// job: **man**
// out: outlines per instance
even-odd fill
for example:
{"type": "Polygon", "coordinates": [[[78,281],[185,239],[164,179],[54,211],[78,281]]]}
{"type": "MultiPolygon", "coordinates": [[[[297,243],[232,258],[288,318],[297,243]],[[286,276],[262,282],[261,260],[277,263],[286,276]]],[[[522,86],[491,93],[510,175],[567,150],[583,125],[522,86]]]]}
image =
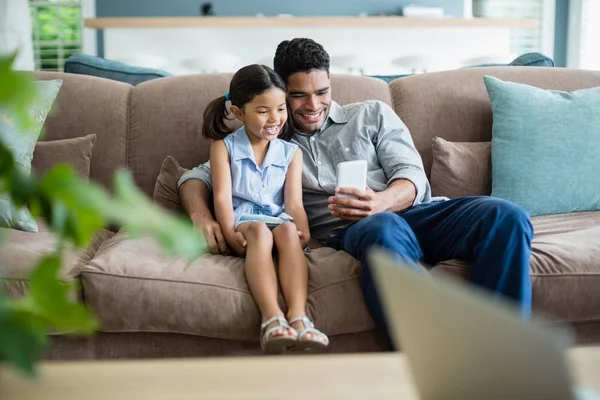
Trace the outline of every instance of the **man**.
{"type": "MultiPolygon", "coordinates": [[[[422,162],[406,126],[389,106],[379,100],[342,106],[332,101],[329,70],[329,56],[322,46],[309,39],[299,38],[279,44],[274,60],[274,68],[288,84],[289,115],[295,126],[294,142],[300,146],[304,156],[303,187],[304,203],[313,237],[335,248],[345,251],[362,263],[362,287],[366,302],[377,325],[386,330],[384,317],[366,256],[370,247],[376,245],[386,248],[416,268],[421,260],[431,265],[448,259],[464,259],[472,262],[471,277],[472,282],[518,302],[523,316],[528,318],[531,307],[531,288],[529,269],[533,231],[528,215],[521,207],[497,198],[485,197],[468,197],[442,201],[432,201],[422,162]],[[339,162],[364,158],[368,163],[368,186],[365,190],[339,189],[340,193],[354,194],[358,200],[335,197],[336,166],[339,162]]],[[[227,253],[227,244],[209,209],[210,171],[206,164],[187,172],[180,180],[180,195],[184,206],[197,226],[201,227],[211,246],[213,253],[227,253]]],[[[232,245],[238,254],[243,254],[245,242],[232,245]]]]}

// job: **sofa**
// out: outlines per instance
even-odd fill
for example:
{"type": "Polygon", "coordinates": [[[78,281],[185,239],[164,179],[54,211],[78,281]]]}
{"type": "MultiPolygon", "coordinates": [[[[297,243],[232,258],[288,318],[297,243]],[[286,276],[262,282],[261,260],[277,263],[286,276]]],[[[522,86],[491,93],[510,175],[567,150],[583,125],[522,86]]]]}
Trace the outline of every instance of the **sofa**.
{"type": "MultiPolygon", "coordinates": [[[[91,337],[73,337],[53,333],[47,359],[88,359],[260,355],[259,336],[260,317],[244,279],[242,258],[208,255],[193,261],[165,255],[150,237],[130,238],[117,229],[100,231],[85,250],[68,249],[62,277],[80,283],[79,297],[91,308],[100,321],[99,331],[91,337]]],[[[46,121],[43,142],[96,135],[88,178],[109,188],[113,172],[120,167],[129,168],[140,190],[158,202],[157,190],[166,187],[177,197],[176,181],[182,172],[207,160],[209,145],[200,135],[203,111],[210,100],[227,91],[230,74],[198,75],[167,77],[144,82],[136,86],[95,77],[61,73],[37,72],[37,80],[60,79],[64,80],[52,113],[46,121]],[[170,155],[181,167],[166,174],[165,160],[170,155]]],[[[483,81],[484,74],[549,89],[572,90],[600,85],[600,72],[554,68],[520,67],[491,67],[422,74],[387,82],[369,77],[334,75],[332,79],[333,99],[342,104],[370,99],[380,100],[392,106],[408,127],[430,178],[434,161],[434,137],[453,143],[489,143],[492,130],[492,111],[483,81]]],[[[600,211],[532,217],[535,232],[531,269],[534,311],[548,316],[555,324],[572,326],[579,344],[599,344],[600,336],[600,211]]],[[[308,312],[319,328],[329,335],[331,342],[327,352],[335,353],[387,351],[385,337],[376,329],[363,300],[359,284],[360,264],[345,253],[312,242],[308,257],[310,272],[308,312]]],[[[27,291],[29,267],[57,241],[41,220],[38,234],[2,228],[4,242],[0,249],[0,263],[4,269],[3,285],[11,296],[18,296],[27,291]]],[[[448,260],[431,267],[431,274],[444,273],[469,278],[469,263],[460,260],[448,260]]],[[[483,172],[473,169],[463,172],[465,182],[477,181],[483,172]]],[[[436,185],[433,196],[446,196],[440,185],[436,185]]]]}

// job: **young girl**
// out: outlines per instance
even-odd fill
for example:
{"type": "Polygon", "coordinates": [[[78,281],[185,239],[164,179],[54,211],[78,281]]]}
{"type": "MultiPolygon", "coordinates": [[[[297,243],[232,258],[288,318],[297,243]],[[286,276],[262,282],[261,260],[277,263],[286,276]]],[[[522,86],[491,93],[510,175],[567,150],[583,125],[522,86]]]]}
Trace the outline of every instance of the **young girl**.
{"type": "Polygon", "coordinates": [[[242,68],[233,76],[228,93],[212,101],[204,113],[203,136],[214,140],[211,146],[210,157],[215,213],[228,244],[240,255],[246,254],[245,273],[249,287],[262,315],[260,346],[267,353],[278,353],[291,348],[310,349],[327,347],[329,341],[326,335],[316,329],[306,314],[308,282],[308,265],[303,250],[310,238],[307,218],[302,201],[302,151],[295,145],[279,138],[289,139],[293,131],[287,121],[286,86],[282,79],[269,67],[254,64],[242,68]],[[227,117],[226,101],[231,101],[231,111],[244,126],[234,133],[223,122],[227,117]],[[288,310],[285,316],[277,301],[278,282],[277,273],[288,310]],[[273,245],[279,253],[279,268],[276,272],[272,256],[273,245]]]}

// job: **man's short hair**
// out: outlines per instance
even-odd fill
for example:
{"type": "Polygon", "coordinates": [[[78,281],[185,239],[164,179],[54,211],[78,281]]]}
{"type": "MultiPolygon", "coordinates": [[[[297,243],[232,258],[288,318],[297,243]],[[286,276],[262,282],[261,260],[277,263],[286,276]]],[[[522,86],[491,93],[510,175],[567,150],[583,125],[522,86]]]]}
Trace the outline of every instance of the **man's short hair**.
{"type": "Polygon", "coordinates": [[[289,41],[283,41],[278,45],[274,59],[274,70],[283,78],[286,83],[291,75],[298,72],[309,72],[313,70],[325,70],[329,75],[330,61],[329,55],[325,50],[323,46],[311,39],[305,38],[296,38],[289,41]]]}

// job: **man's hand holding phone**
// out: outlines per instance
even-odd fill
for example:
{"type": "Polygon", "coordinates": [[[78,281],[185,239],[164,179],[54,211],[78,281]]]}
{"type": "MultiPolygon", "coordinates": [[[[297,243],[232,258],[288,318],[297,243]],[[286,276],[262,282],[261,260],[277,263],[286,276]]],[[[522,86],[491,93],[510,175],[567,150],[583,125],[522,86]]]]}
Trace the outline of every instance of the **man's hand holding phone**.
{"type": "Polygon", "coordinates": [[[353,188],[340,188],[336,191],[336,195],[329,198],[329,209],[333,215],[345,220],[355,222],[374,214],[382,211],[378,193],[374,192],[371,188],[368,187],[364,190],[353,188]],[[339,197],[339,194],[351,196],[350,198],[339,197]]]}
{"type": "Polygon", "coordinates": [[[337,186],[335,190],[335,196],[329,197],[329,208],[332,214],[342,219],[350,221],[358,221],[377,212],[384,211],[380,209],[379,195],[366,185],[367,173],[367,163],[364,159],[339,163],[337,167],[337,186]]]}

